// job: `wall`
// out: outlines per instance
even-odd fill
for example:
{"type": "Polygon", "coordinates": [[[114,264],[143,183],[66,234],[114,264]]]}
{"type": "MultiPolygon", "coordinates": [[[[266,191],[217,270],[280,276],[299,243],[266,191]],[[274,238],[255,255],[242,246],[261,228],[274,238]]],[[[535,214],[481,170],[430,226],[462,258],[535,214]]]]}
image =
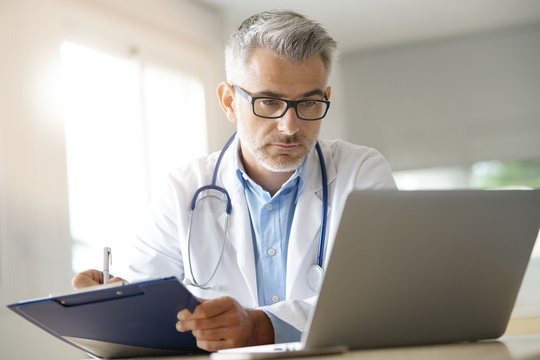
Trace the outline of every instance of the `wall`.
{"type": "Polygon", "coordinates": [[[343,137],[350,141],[376,147],[387,157],[394,170],[411,169],[438,166],[468,166],[476,161],[496,159],[506,160],[538,158],[540,151],[540,30],[540,23],[461,37],[342,55],[342,72],[347,75],[343,81],[345,123],[343,137]]]}
{"type": "Polygon", "coordinates": [[[224,77],[222,61],[221,20],[217,13],[195,2],[167,0],[152,1],[134,0],[1,0],[0,5],[0,301],[0,359],[54,358],[59,359],[77,359],[86,357],[83,353],[65,344],[8,311],[4,305],[23,299],[45,296],[50,293],[69,289],[72,276],[70,258],[71,239],[69,232],[67,190],[62,114],[59,104],[61,79],[60,74],[59,44],[67,29],[77,28],[82,32],[92,29],[121,38],[133,38],[153,44],[153,50],[166,56],[168,51],[162,45],[171,43],[188,49],[186,58],[205,58],[203,76],[208,100],[207,105],[208,127],[216,130],[210,134],[211,149],[223,142],[229,129],[215,100],[215,85],[224,77]]]}

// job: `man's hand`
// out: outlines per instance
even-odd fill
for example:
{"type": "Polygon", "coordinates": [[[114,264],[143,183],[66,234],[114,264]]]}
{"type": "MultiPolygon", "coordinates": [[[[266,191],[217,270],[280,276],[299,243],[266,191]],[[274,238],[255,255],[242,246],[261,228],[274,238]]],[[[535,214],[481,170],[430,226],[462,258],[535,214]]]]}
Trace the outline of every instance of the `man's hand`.
{"type": "Polygon", "coordinates": [[[260,310],[252,310],[243,308],[237,301],[230,297],[222,297],[210,300],[202,300],[201,304],[196,307],[192,314],[187,310],[180,311],[177,316],[178,320],[176,327],[179,332],[191,331],[197,340],[197,346],[203,350],[214,351],[221,349],[265,344],[274,343],[274,333],[272,323],[266,314],[260,310]]]}
{"type": "MultiPolygon", "coordinates": [[[[89,269],[78,274],[73,277],[72,282],[72,286],[76,289],[102,284],[103,284],[103,274],[100,270],[89,269]]],[[[124,281],[122,278],[109,276],[108,282],[124,281]]]]}

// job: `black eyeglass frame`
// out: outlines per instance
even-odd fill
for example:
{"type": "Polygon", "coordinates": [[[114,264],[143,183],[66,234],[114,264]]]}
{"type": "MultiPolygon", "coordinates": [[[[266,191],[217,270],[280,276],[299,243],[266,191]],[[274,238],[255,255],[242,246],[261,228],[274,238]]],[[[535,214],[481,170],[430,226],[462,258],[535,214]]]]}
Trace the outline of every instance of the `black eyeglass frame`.
{"type": "Polygon", "coordinates": [[[330,101],[326,100],[298,100],[296,101],[278,98],[272,97],[254,97],[249,94],[243,89],[236,85],[232,84],[232,87],[249,102],[251,103],[252,107],[253,114],[257,116],[262,118],[273,119],[277,119],[283,117],[290,108],[294,108],[296,114],[299,119],[306,121],[315,121],[323,119],[326,115],[330,106],[330,101]],[[287,106],[282,113],[278,116],[264,116],[260,115],[255,112],[255,101],[259,100],[264,99],[279,100],[285,102],[287,106]],[[297,108],[299,104],[305,102],[318,102],[326,104],[326,108],[323,115],[321,117],[308,119],[300,116],[297,108]]]}

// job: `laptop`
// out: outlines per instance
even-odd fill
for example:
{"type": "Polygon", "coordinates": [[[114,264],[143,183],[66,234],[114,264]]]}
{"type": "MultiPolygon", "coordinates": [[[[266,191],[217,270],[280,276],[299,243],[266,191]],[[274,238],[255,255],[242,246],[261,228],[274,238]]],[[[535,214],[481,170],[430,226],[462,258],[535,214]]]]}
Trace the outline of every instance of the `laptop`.
{"type": "Polygon", "coordinates": [[[449,191],[354,191],[348,197],[321,288],[319,298],[300,342],[223,350],[211,355],[213,359],[283,357],[316,353],[337,352],[345,350],[448,343],[498,338],[505,332],[540,226],[540,190],[453,190],[449,191]]]}

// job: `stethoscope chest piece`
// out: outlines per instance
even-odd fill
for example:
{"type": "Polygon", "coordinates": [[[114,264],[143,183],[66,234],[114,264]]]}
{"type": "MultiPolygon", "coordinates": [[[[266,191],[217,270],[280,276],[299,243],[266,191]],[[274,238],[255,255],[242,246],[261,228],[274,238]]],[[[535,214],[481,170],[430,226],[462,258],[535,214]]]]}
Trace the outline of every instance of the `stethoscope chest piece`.
{"type": "Polygon", "coordinates": [[[307,276],[307,281],[308,285],[313,291],[318,292],[322,283],[323,277],[323,269],[318,265],[313,265],[308,269],[307,276]]]}

